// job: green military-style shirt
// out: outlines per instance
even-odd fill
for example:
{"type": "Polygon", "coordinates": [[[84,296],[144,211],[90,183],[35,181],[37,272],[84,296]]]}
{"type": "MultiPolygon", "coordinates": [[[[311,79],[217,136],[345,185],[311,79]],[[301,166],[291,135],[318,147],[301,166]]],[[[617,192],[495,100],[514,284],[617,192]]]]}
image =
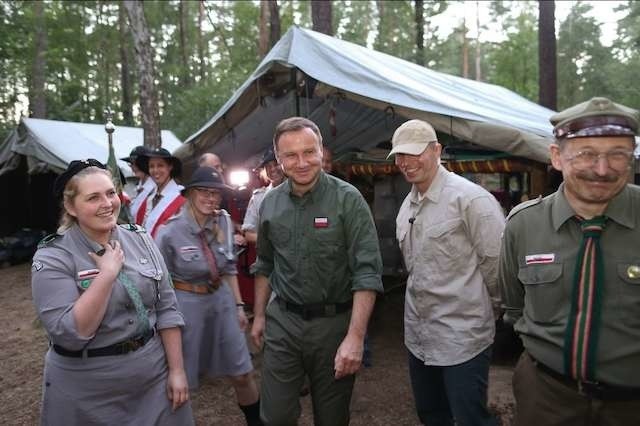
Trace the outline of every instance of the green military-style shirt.
{"type": "Polygon", "coordinates": [[[257,245],[257,259],[251,272],[268,277],[272,289],[277,296],[295,304],[339,303],[351,300],[353,291],[364,290],[382,291],[381,273],[382,264],[377,235],[373,219],[367,204],[356,188],[345,182],[321,171],[318,181],[312,190],[300,197],[293,194],[290,181],[286,181],[266,194],[261,206],[257,245]]]}
{"type": "MultiPolygon", "coordinates": [[[[530,201],[513,210],[508,220],[503,237],[499,270],[499,279],[505,310],[505,321],[513,323],[527,350],[537,360],[559,372],[564,373],[563,354],[565,331],[570,311],[576,258],[582,239],[580,225],[573,217],[575,213],[565,197],[563,183],[557,192],[542,199],[530,201]]],[[[604,260],[604,291],[595,374],[598,381],[609,384],[640,387],[640,186],[628,185],[609,204],[604,214],[609,218],[599,240],[604,260]]]]}

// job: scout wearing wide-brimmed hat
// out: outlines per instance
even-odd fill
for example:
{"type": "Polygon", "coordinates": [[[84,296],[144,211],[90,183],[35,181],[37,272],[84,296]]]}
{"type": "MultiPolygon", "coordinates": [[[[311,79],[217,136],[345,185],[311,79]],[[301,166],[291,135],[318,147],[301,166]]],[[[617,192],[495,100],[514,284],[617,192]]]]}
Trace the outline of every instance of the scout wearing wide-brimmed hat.
{"type": "Polygon", "coordinates": [[[525,426],[560,424],[628,425],[637,423],[637,413],[640,408],[640,330],[637,319],[640,302],[640,187],[628,183],[633,163],[633,154],[640,116],[638,111],[599,96],[551,116],[557,143],[550,146],[552,165],[562,172],[564,181],[554,194],[525,203],[511,212],[503,237],[499,278],[506,313],[505,321],[513,323],[526,348],[514,372],[514,393],[516,400],[516,424],[525,426]]]}

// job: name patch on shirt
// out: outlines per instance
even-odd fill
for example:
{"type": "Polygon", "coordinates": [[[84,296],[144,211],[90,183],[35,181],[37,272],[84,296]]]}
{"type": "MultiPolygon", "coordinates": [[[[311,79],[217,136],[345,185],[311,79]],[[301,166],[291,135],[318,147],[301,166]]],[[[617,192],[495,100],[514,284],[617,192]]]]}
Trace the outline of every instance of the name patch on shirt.
{"type": "Polygon", "coordinates": [[[549,254],[537,254],[529,255],[525,256],[525,261],[526,265],[535,264],[544,264],[553,263],[555,259],[555,254],[551,253],[549,254]]]}
{"type": "Polygon", "coordinates": [[[315,217],[314,220],[314,228],[326,228],[329,226],[329,222],[327,217],[315,217]]]}
{"type": "Polygon", "coordinates": [[[78,279],[82,280],[83,279],[87,279],[92,278],[98,275],[100,271],[99,269],[87,269],[89,270],[85,270],[77,272],[78,279]]]}
{"type": "Polygon", "coordinates": [[[195,246],[184,246],[179,248],[182,253],[188,253],[196,251],[199,251],[199,247],[195,246]]]}

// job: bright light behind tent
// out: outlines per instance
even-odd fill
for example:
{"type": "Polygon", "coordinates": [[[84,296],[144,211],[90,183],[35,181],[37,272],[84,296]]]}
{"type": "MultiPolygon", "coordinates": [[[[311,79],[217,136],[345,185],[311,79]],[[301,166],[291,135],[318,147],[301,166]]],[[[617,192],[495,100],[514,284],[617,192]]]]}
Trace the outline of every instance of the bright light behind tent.
{"type": "Polygon", "coordinates": [[[229,181],[231,185],[237,188],[241,188],[246,186],[249,182],[250,178],[249,171],[244,169],[238,169],[230,171],[229,176],[229,181]]]}

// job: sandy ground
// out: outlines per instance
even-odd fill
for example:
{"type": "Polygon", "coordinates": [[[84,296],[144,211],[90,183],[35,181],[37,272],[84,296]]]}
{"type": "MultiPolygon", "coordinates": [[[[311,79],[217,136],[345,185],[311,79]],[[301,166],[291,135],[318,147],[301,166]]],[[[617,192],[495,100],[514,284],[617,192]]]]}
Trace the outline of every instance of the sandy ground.
{"type": "MultiPolygon", "coordinates": [[[[47,349],[47,340],[44,332],[37,322],[31,299],[29,265],[23,264],[0,270],[2,295],[0,302],[0,370],[0,425],[34,425],[38,423],[41,393],[41,378],[44,355],[47,349]]],[[[403,345],[402,314],[402,290],[396,290],[379,299],[370,328],[370,336],[373,353],[373,366],[362,370],[358,375],[352,401],[352,425],[418,425],[419,421],[415,415],[407,368],[406,353],[403,345]]],[[[243,425],[243,418],[236,404],[233,390],[225,380],[205,380],[192,401],[197,425],[243,425]]],[[[512,360],[503,365],[493,365],[490,374],[490,408],[499,416],[502,425],[509,426],[512,422],[513,400],[511,389],[512,360]]],[[[299,425],[313,425],[309,396],[300,399],[303,411],[299,425]]],[[[260,354],[255,354],[254,359],[258,380],[260,367],[260,354]]]]}

